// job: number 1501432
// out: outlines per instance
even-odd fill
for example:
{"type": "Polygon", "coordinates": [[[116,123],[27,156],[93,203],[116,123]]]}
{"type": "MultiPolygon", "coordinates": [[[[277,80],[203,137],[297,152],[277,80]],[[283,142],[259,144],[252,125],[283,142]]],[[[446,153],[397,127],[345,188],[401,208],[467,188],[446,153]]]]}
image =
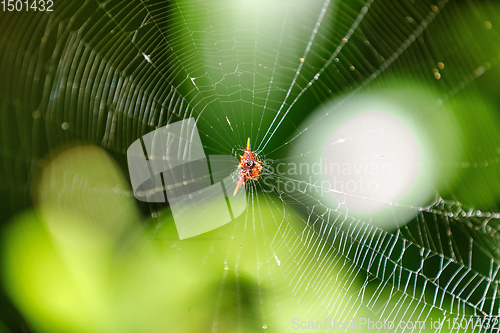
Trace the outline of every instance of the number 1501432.
{"type": "Polygon", "coordinates": [[[0,11],[9,12],[28,12],[30,11],[49,12],[53,11],[53,5],[54,5],[52,0],[0,0],[0,11]]]}

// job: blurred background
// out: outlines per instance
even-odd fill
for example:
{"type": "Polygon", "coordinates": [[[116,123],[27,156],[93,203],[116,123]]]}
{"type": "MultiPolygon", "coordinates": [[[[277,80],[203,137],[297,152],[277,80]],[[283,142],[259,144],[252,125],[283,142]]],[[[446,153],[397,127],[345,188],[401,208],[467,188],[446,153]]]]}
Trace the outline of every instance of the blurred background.
{"type": "Polygon", "coordinates": [[[499,316],[500,138],[499,5],[494,1],[398,1],[382,0],[306,1],[114,1],[46,1],[43,10],[39,1],[6,1],[0,4],[0,221],[1,293],[0,332],[285,332],[316,328],[316,322],[356,320],[426,322],[414,331],[437,332],[436,319],[444,323],[441,331],[473,331],[452,325],[452,318],[499,316]],[[188,240],[179,240],[169,205],[136,201],[130,184],[126,153],[131,143],[155,129],[186,118],[195,117],[206,154],[240,155],[249,136],[266,169],[260,181],[247,183],[247,212],[227,225],[188,240]],[[326,178],[324,172],[312,178],[294,171],[297,165],[320,162],[326,155],[342,166],[391,165],[390,172],[374,179],[368,171],[363,178],[337,170],[340,183],[362,179],[377,185],[376,193],[319,185],[326,178]]]}

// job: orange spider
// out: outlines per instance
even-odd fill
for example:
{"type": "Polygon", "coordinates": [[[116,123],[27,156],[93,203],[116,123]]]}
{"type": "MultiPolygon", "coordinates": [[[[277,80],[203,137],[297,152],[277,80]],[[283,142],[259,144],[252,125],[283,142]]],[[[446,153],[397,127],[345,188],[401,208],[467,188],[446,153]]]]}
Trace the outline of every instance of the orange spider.
{"type": "Polygon", "coordinates": [[[250,146],[250,138],[248,138],[246,148],[243,155],[239,155],[240,159],[240,163],[238,166],[239,171],[238,182],[234,191],[233,196],[235,196],[237,192],[241,185],[245,185],[248,180],[253,180],[255,181],[259,179],[262,169],[261,162],[258,157],[255,153],[251,151],[250,146]]]}

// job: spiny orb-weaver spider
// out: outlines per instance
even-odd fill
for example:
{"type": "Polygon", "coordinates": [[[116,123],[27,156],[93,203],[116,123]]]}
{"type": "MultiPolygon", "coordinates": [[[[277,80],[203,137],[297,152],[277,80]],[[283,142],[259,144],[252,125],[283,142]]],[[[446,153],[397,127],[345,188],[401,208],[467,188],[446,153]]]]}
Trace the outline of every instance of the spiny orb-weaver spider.
{"type": "Polygon", "coordinates": [[[233,196],[235,196],[237,192],[241,185],[245,185],[248,180],[258,180],[261,174],[262,168],[261,162],[258,157],[255,153],[251,151],[250,146],[250,138],[248,138],[246,148],[243,155],[239,155],[240,159],[240,164],[238,165],[239,173],[238,180],[233,196]]]}

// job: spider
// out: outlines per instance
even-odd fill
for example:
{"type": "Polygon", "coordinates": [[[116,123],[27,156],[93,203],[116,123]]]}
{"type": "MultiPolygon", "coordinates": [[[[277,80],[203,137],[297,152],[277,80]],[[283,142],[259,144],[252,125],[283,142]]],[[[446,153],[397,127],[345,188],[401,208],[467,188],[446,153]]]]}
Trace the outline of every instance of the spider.
{"type": "Polygon", "coordinates": [[[233,196],[235,196],[237,192],[241,185],[245,185],[248,180],[252,180],[254,181],[258,180],[261,174],[262,168],[261,162],[258,157],[256,153],[252,152],[250,148],[250,138],[248,138],[246,148],[243,155],[239,155],[240,159],[240,164],[238,165],[239,173],[238,180],[233,196]]]}

